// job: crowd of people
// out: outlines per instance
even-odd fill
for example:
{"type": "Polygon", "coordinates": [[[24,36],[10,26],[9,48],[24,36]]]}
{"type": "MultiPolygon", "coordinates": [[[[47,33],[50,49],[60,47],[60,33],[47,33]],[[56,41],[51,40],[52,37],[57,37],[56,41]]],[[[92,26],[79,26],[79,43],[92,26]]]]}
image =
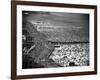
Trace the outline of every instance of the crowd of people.
{"type": "Polygon", "coordinates": [[[55,50],[50,57],[57,63],[60,64],[60,65],[65,67],[70,66],[88,66],[89,64],[89,43],[78,43],[76,44],[70,44],[62,45],[58,48],[55,48],[55,50]]]}
{"type": "MultiPolygon", "coordinates": [[[[57,44],[61,47],[54,47],[55,45],[48,42],[47,37],[45,34],[41,33],[38,31],[37,30],[36,26],[31,23],[27,22],[28,23],[24,23],[23,28],[23,37],[22,35],[23,39],[23,55],[27,55],[33,59],[34,61],[35,62],[39,64],[44,65],[43,60],[45,60],[44,63],[45,61],[45,66],[49,67],[52,66],[59,66],[57,65],[66,67],[69,66],[88,66],[89,64],[89,43],[75,43],[71,42],[67,44],[68,43],[64,44],[59,44],[61,43],[57,44]],[[26,28],[27,32],[24,31],[26,28]],[[52,63],[54,64],[51,64],[52,63]]],[[[26,60],[26,56],[24,59],[23,57],[23,62],[25,58],[26,60]]]]}

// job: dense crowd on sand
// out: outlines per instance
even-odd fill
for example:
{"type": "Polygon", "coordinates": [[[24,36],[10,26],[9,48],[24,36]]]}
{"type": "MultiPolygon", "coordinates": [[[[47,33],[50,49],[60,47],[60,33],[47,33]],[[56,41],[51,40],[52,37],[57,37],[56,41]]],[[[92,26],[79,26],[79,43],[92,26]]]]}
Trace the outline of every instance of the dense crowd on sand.
{"type": "Polygon", "coordinates": [[[59,48],[55,48],[55,49],[51,56],[49,57],[52,58],[57,64],[61,64],[60,65],[65,67],[70,66],[88,66],[89,64],[89,43],[79,43],[75,44],[71,44],[61,45],[60,46],[59,48]]]}
{"type": "MultiPolygon", "coordinates": [[[[69,36],[69,35],[71,35],[69,31],[69,34],[66,33],[63,33],[62,34],[60,32],[63,32],[63,31],[56,32],[58,30],[52,31],[52,32],[48,31],[47,32],[45,31],[45,32],[40,32],[37,30],[37,26],[34,25],[29,22],[25,22],[23,26],[23,36],[22,37],[23,37],[23,65],[24,67],[23,68],[26,68],[26,67],[29,68],[30,65],[34,63],[30,63],[30,56],[32,58],[32,62],[40,64],[38,66],[40,65],[41,68],[41,64],[42,63],[41,60],[46,60],[47,58],[48,62],[45,61],[45,64],[47,64],[48,63],[48,65],[46,65],[46,68],[48,66],[50,67],[50,66],[55,66],[57,62],[57,66],[59,65],[59,66],[64,66],[64,67],[67,67],[67,66],[86,66],[89,65],[89,43],[75,43],[75,39],[76,39],[76,42],[79,42],[79,41],[77,41],[77,39],[80,40],[80,39],[76,38],[76,36],[73,35],[72,33],[73,36],[70,36],[70,38],[67,37],[68,38],[67,41],[66,41],[66,38],[65,38],[66,34],[69,36]],[[55,44],[51,44],[51,43],[49,43],[51,40],[52,42],[59,42],[60,40],[61,42],[68,42],[66,43],[67,44],[57,43],[58,46],[60,46],[60,47],[55,47],[55,44]],[[48,56],[50,55],[50,57],[51,59],[48,58],[48,56]],[[58,36],[63,36],[58,38],[58,36]],[[26,65],[26,63],[30,63],[30,64],[28,64],[26,65]],[[55,64],[51,64],[51,63],[55,63],[55,64]],[[50,39],[48,39],[48,36],[50,39]],[[71,37],[72,39],[70,39],[71,37]],[[27,58],[26,56],[28,56],[27,58]],[[72,37],[74,37],[72,38],[72,37]],[[54,51],[52,52],[52,51],[54,51]],[[40,59],[42,59],[40,60],[40,59]],[[51,60],[51,62],[50,61],[51,60]],[[52,61],[52,60],[54,60],[52,61]],[[48,33],[48,34],[47,34],[48,33]],[[63,34],[64,34],[64,35],[63,34]],[[74,38],[74,39],[73,39],[74,38]],[[74,40],[74,41],[73,40],[74,40]],[[49,42],[48,41],[49,41],[49,42]],[[69,43],[68,43],[69,42],[69,43]],[[68,44],[67,43],[68,43],[68,44]],[[74,43],[75,43],[75,44],[74,43]],[[52,54],[51,53],[52,53],[52,54]],[[50,54],[51,54],[51,55],[50,54]],[[45,59],[44,59],[45,58],[45,59]],[[26,61],[26,62],[25,62],[26,61]],[[25,64],[25,65],[24,64],[25,64]]],[[[44,66],[44,63],[43,63],[43,66],[44,66]]],[[[34,66],[37,67],[37,66],[34,66]]],[[[80,37],[79,37],[80,38],[80,37]]],[[[82,41],[82,40],[81,40],[82,41]]],[[[36,65],[36,64],[35,64],[36,65]]],[[[32,66],[33,67],[33,66],[32,66]]]]}

